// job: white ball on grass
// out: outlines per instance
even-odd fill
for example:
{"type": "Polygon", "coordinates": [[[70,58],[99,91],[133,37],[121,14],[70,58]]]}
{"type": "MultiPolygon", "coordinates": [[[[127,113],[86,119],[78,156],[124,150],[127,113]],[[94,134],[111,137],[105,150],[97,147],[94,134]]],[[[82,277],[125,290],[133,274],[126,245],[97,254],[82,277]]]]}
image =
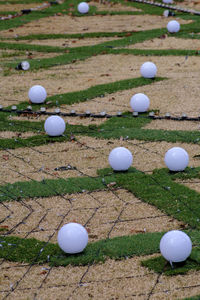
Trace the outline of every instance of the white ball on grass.
{"type": "Polygon", "coordinates": [[[168,22],[167,26],[167,30],[171,33],[177,33],[180,29],[180,25],[178,21],[174,20],[173,20],[169,22],[168,22]]]}
{"type": "Polygon", "coordinates": [[[24,71],[29,70],[30,66],[29,62],[27,61],[23,61],[22,60],[21,65],[22,70],[26,70],[24,71]]]}
{"type": "Polygon", "coordinates": [[[77,8],[79,13],[84,14],[88,13],[89,9],[89,7],[88,3],[84,2],[80,2],[82,3],[79,3],[77,8]]]}
{"type": "Polygon", "coordinates": [[[189,156],[187,152],[183,148],[179,147],[172,147],[166,152],[164,160],[166,165],[169,169],[171,171],[182,171],[188,166],[189,160],[189,156]]]}
{"type": "Polygon", "coordinates": [[[33,103],[40,104],[44,102],[47,96],[47,95],[46,91],[44,87],[40,85],[35,85],[33,86],[29,89],[28,96],[31,102],[33,103]]]}
{"type": "Polygon", "coordinates": [[[49,136],[59,136],[63,134],[66,128],[66,125],[64,120],[59,116],[51,116],[47,118],[44,125],[44,128],[46,132],[49,136]]]}
{"type": "Polygon", "coordinates": [[[83,251],[87,245],[88,241],[88,234],[86,230],[81,224],[75,223],[68,223],[61,227],[59,231],[58,230],[58,234],[57,238],[59,247],[66,253],[70,254],[74,254],[79,253],[83,251]]]}
{"type": "Polygon", "coordinates": [[[116,147],[110,152],[108,160],[111,167],[116,171],[126,171],[132,165],[133,159],[132,153],[126,148],[124,147],[116,147]]]}
{"type": "Polygon", "coordinates": [[[145,94],[141,93],[138,93],[134,95],[131,98],[130,102],[131,108],[134,110],[132,111],[141,112],[146,112],[148,109],[150,104],[150,100],[149,99],[145,94]]]}
{"type": "Polygon", "coordinates": [[[168,232],[161,238],[160,245],[160,250],[163,257],[170,262],[180,262],[184,261],[188,258],[191,253],[192,247],[192,243],[190,237],[185,233],[181,231],[177,230],[173,230],[168,232]]]}
{"type": "Polygon", "coordinates": [[[155,78],[157,72],[157,68],[155,64],[151,62],[146,62],[141,66],[140,71],[141,75],[145,78],[155,78]]]}

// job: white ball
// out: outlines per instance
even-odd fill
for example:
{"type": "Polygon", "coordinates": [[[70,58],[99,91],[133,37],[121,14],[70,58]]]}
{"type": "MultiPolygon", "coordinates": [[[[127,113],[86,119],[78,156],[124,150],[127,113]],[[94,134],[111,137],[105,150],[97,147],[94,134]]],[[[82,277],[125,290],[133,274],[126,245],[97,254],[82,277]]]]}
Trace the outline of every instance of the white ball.
{"type": "Polygon", "coordinates": [[[148,110],[150,104],[150,100],[149,99],[145,94],[141,93],[136,93],[138,94],[133,95],[130,101],[131,108],[135,111],[138,112],[144,112],[148,110]]]}
{"type": "Polygon", "coordinates": [[[29,62],[25,61],[23,61],[22,60],[21,65],[22,70],[26,70],[25,71],[29,69],[30,67],[30,66],[29,62]]]}
{"type": "Polygon", "coordinates": [[[189,236],[183,232],[178,230],[173,230],[168,232],[161,238],[160,245],[160,250],[163,257],[167,260],[171,262],[181,262],[186,260],[189,256],[191,252],[192,248],[192,244],[191,240],[189,236]]]}
{"type": "Polygon", "coordinates": [[[65,130],[66,126],[65,122],[61,117],[57,116],[51,116],[47,118],[44,125],[44,128],[46,132],[49,136],[59,136],[63,134],[65,130]]]}
{"type": "Polygon", "coordinates": [[[166,4],[172,4],[173,2],[173,0],[163,0],[162,2],[166,4]]]}
{"type": "Polygon", "coordinates": [[[175,21],[177,20],[173,20],[169,22],[168,22],[167,26],[167,30],[171,33],[175,33],[179,31],[180,30],[180,26],[179,22],[175,21]]]}
{"type": "Polygon", "coordinates": [[[164,160],[167,167],[172,171],[183,171],[187,166],[189,162],[189,156],[188,154],[183,148],[179,147],[173,147],[166,152],[164,160]]]}
{"type": "Polygon", "coordinates": [[[84,2],[80,2],[82,3],[79,3],[78,8],[77,8],[79,12],[80,13],[84,14],[88,13],[89,9],[89,7],[88,3],[84,2]]]}
{"type": "Polygon", "coordinates": [[[155,77],[157,72],[157,68],[155,64],[151,62],[146,62],[141,66],[140,71],[141,75],[145,78],[153,78],[155,77]]]}
{"type": "Polygon", "coordinates": [[[58,234],[57,238],[59,247],[66,253],[73,254],[79,253],[83,251],[87,245],[88,241],[88,234],[86,230],[81,224],[75,223],[68,223],[61,227],[61,228],[58,232],[58,234]]]}
{"type": "Polygon", "coordinates": [[[124,147],[116,147],[110,152],[108,160],[111,167],[116,171],[124,171],[128,170],[128,168],[132,165],[133,159],[132,153],[126,148],[124,147]]]}
{"type": "Polygon", "coordinates": [[[28,96],[30,100],[32,103],[36,103],[39,104],[44,102],[47,96],[47,94],[45,88],[40,85],[35,85],[33,86],[29,89],[28,96]]]}

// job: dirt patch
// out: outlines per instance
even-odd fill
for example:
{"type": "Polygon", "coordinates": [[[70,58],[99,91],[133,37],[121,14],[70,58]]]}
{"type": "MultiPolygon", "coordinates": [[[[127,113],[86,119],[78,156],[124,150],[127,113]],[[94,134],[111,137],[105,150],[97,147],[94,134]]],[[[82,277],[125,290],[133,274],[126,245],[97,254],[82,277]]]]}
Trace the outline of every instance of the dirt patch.
{"type": "MultiPolygon", "coordinates": [[[[30,44],[38,45],[53,46],[65,48],[69,47],[71,48],[78,47],[95,45],[106,42],[116,40],[121,38],[117,37],[100,37],[98,38],[86,38],[74,39],[76,38],[70,39],[53,39],[35,40],[23,40],[23,43],[30,44]]],[[[13,41],[9,40],[5,42],[12,42],[13,44],[13,41]]]]}
{"type": "MultiPolygon", "coordinates": [[[[21,26],[22,27],[14,28],[12,32],[8,30],[1,31],[2,37],[14,37],[17,35],[39,34],[43,33],[43,34],[51,32],[51,34],[81,33],[90,32],[115,32],[130,31],[135,30],[135,31],[155,29],[156,28],[165,27],[171,18],[166,19],[165,17],[161,16],[156,16],[152,15],[150,19],[148,15],[126,15],[104,16],[85,16],[81,18],[77,17],[63,16],[56,16],[58,15],[50,17],[41,19],[21,26]]],[[[187,21],[179,19],[180,23],[183,24],[191,23],[191,21],[187,21]]]]}
{"type": "Polygon", "coordinates": [[[146,129],[150,129],[165,130],[176,130],[193,131],[200,130],[199,123],[200,122],[192,121],[181,121],[163,120],[153,120],[153,121],[142,128],[146,129]]]}
{"type": "Polygon", "coordinates": [[[196,40],[193,39],[191,43],[191,39],[182,39],[169,36],[163,39],[159,38],[157,38],[152,40],[148,40],[142,43],[138,43],[133,45],[128,46],[127,48],[132,49],[177,49],[181,49],[185,50],[187,49],[191,50],[195,50],[199,51],[200,47],[200,40],[196,39],[196,40]]]}
{"type": "Polygon", "coordinates": [[[0,152],[0,161],[2,166],[1,177],[4,181],[12,183],[18,181],[31,180],[31,179],[40,181],[44,178],[59,178],[76,177],[82,174],[89,176],[97,176],[96,170],[109,167],[108,156],[111,150],[118,146],[123,146],[129,149],[133,154],[133,166],[142,171],[151,172],[153,169],[165,167],[164,160],[164,155],[169,148],[176,146],[181,146],[187,151],[190,157],[190,161],[189,166],[199,166],[199,161],[193,158],[195,155],[199,154],[199,146],[181,143],[153,142],[147,142],[132,140],[133,141],[103,140],[86,137],[79,137],[74,133],[78,141],[74,142],[55,143],[38,147],[12,150],[0,152]],[[71,165],[77,169],[75,170],[59,170],[59,167],[71,165]]]}
{"type": "MultiPolygon", "coordinates": [[[[143,57],[128,55],[98,55],[100,56],[90,58],[82,62],[56,67],[46,70],[33,72],[14,73],[10,78],[8,91],[8,78],[4,76],[1,77],[1,96],[2,94],[1,104],[5,105],[16,104],[27,99],[28,90],[32,85],[39,84],[46,88],[48,96],[74,91],[86,89],[94,85],[102,84],[135,77],[140,77],[140,66],[147,60],[143,57]]],[[[133,93],[141,92],[147,94],[151,102],[150,109],[159,109],[162,114],[169,112],[175,114],[179,114],[186,113],[191,116],[198,116],[200,112],[198,108],[198,99],[200,90],[199,85],[199,61],[198,57],[189,57],[186,61],[184,57],[178,57],[171,56],[167,57],[150,57],[147,59],[157,64],[158,72],[157,76],[168,77],[169,79],[161,82],[157,82],[153,84],[126,91],[120,92],[114,96],[117,100],[116,105],[120,100],[120,106],[115,108],[115,113],[119,110],[125,110],[129,105],[130,99],[133,93]],[[124,95],[123,102],[121,97],[124,95]]],[[[109,95],[96,101],[103,101],[103,108],[94,106],[95,111],[100,110],[105,110],[105,104],[113,96],[109,95]]],[[[90,106],[94,99],[87,102],[74,105],[73,108],[77,108],[78,112],[82,105],[85,112],[85,106],[91,110],[90,106]]],[[[115,101],[112,99],[110,107],[108,105],[108,112],[114,111],[113,109],[115,101]]]]}
{"type": "Polygon", "coordinates": [[[200,10],[200,5],[199,0],[195,0],[191,1],[190,0],[186,0],[184,1],[179,5],[182,7],[191,8],[196,10],[200,10]]]}
{"type": "Polygon", "coordinates": [[[98,11],[110,11],[108,12],[117,11],[129,11],[136,12],[134,11],[140,12],[143,10],[139,9],[138,9],[134,7],[123,5],[119,3],[114,3],[108,2],[102,3],[98,1],[93,1],[88,3],[92,6],[96,6],[98,11]]]}
{"type": "Polygon", "coordinates": [[[136,234],[138,233],[167,231],[169,230],[181,228],[182,223],[166,215],[153,206],[144,203],[125,190],[122,189],[114,191],[101,191],[97,192],[76,194],[45,198],[39,198],[32,200],[28,200],[21,202],[9,202],[9,210],[12,212],[7,220],[8,211],[6,207],[2,207],[2,218],[6,220],[0,225],[7,226],[9,231],[14,235],[26,238],[36,238],[43,241],[48,241],[49,237],[51,242],[56,243],[58,228],[64,224],[71,222],[76,222],[82,224],[87,224],[86,228],[88,229],[90,242],[112,237],[136,234]],[[125,201],[127,194],[128,202],[125,201]],[[122,192],[124,194],[121,199],[122,192]]]}

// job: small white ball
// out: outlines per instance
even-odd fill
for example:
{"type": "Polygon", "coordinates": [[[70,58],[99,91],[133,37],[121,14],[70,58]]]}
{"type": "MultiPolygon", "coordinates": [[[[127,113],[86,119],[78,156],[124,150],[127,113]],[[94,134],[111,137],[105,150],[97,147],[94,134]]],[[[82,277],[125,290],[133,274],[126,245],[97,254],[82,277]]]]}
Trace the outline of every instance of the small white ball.
{"type": "Polygon", "coordinates": [[[65,122],[61,117],[57,116],[51,116],[47,118],[44,125],[44,128],[46,132],[49,136],[59,136],[63,134],[66,128],[66,126],[65,122]]]}
{"type": "Polygon", "coordinates": [[[189,156],[188,154],[183,148],[179,147],[173,147],[166,152],[164,160],[166,165],[169,169],[171,171],[183,171],[187,166],[189,162],[189,156]]]}
{"type": "Polygon", "coordinates": [[[86,230],[81,224],[75,223],[68,223],[61,227],[59,231],[58,230],[58,234],[57,238],[59,247],[66,253],[70,254],[74,254],[79,253],[83,251],[87,245],[88,241],[88,234],[86,230]]]}
{"type": "Polygon", "coordinates": [[[176,33],[180,30],[180,26],[179,22],[175,21],[177,20],[173,20],[169,22],[168,22],[167,26],[167,30],[171,33],[176,33]]]}
{"type": "Polygon", "coordinates": [[[136,93],[138,94],[133,95],[130,101],[131,109],[132,107],[133,111],[140,112],[146,112],[148,109],[150,104],[150,100],[149,99],[145,94],[141,93],[136,93]]]}
{"type": "Polygon", "coordinates": [[[180,262],[184,261],[188,258],[191,253],[192,249],[192,244],[191,240],[189,236],[183,232],[178,230],[173,230],[168,232],[161,238],[160,245],[160,250],[163,257],[170,262],[180,262]]]}
{"type": "Polygon", "coordinates": [[[77,8],[79,12],[80,13],[84,14],[88,13],[89,9],[89,7],[88,3],[84,2],[82,2],[78,4],[78,8],[77,8]]]}
{"type": "Polygon", "coordinates": [[[140,71],[141,75],[145,78],[153,78],[155,77],[157,72],[157,68],[155,64],[151,62],[146,62],[141,66],[140,71]]]}
{"type": "Polygon", "coordinates": [[[166,4],[172,4],[173,2],[173,0],[163,0],[162,2],[166,4]]]}
{"type": "Polygon", "coordinates": [[[111,167],[116,171],[126,171],[132,165],[133,159],[132,153],[126,148],[124,147],[116,147],[110,152],[108,160],[111,167]]]}
{"type": "Polygon", "coordinates": [[[23,61],[22,60],[21,65],[22,70],[26,70],[24,71],[29,70],[30,66],[29,62],[27,61],[23,61]]]}
{"type": "Polygon", "coordinates": [[[28,96],[30,100],[32,103],[36,103],[39,104],[44,102],[47,96],[47,94],[45,88],[40,85],[35,85],[33,86],[29,89],[28,96]]]}

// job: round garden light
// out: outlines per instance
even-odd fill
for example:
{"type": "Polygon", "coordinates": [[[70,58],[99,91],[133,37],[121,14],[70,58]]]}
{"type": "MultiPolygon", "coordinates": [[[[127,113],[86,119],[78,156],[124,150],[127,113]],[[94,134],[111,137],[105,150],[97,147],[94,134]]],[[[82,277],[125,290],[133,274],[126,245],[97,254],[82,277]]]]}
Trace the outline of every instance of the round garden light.
{"type": "Polygon", "coordinates": [[[157,72],[157,68],[155,64],[151,62],[146,62],[141,66],[140,71],[141,75],[145,78],[153,78],[155,77],[157,72]]]}
{"type": "Polygon", "coordinates": [[[89,9],[89,7],[88,3],[84,2],[82,2],[78,4],[78,8],[77,8],[79,13],[84,14],[88,13],[89,9]]]}
{"type": "Polygon", "coordinates": [[[23,61],[22,60],[21,65],[22,70],[26,70],[24,71],[29,70],[30,66],[29,62],[27,61],[23,61]]]}
{"type": "Polygon", "coordinates": [[[79,253],[83,251],[87,245],[88,241],[88,234],[86,230],[81,224],[75,223],[68,223],[61,227],[62,228],[58,231],[58,235],[57,238],[59,247],[66,253],[70,254],[74,254],[79,253]]]}
{"type": "Polygon", "coordinates": [[[31,102],[34,103],[40,104],[44,102],[47,96],[47,94],[45,88],[40,85],[35,85],[33,86],[29,89],[28,96],[31,102]]]}
{"type": "Polygon", "coordinates": [[[170,262],[181,262],[186,260],[189,256],[191,252],[192,248],[192,244],[191,240],[189,236],[183,232],[178,230],[173,230],[168,232],[161,238],[160,245],[160,250],[163,257],[170,262]]]}
{"type": "Polygon", "coordinates": [[[66,126],[65,122],[61,117],[57,116],[51,116],[47,118],[44,125],[44,128],[46,132],[49,136],[59,136],[63,134],[65,130],[66,126]]]}
{"type": "Polygon", "coordinates": [[[141,93],[136,93],[138,94],[133,95],[130,101],[131,109],[132,107],[133,111],[138,112],[146,112],[148,109],[150,104],[150,100],[149,99],[145,94],[141,93]]]}
{"type": "Polygon", "coordinates": [[[169,169],[171,171],[183,171],[187,166],[189,162],[189,156],[188,154],[183,148],[179,147],[173,147],[166,152],[164,160],[166,165],[169,169]]]}
{"type": "Polygon", "coordinates": [[[171,33],[176,33],[180,30],[180,26],[179,22],[175,21],[177,20],[173,20],[169,22],[168,22],[167,26],[167,30],[171,33]]]}
{"type": "Polygon", "coordinates": [[[113,170],[118,171],[124,171],[128,170],[128,169],[131,165],[133,161],[133,157],[132,154],[127,148],[123,147],[116,147],[110,152],[108,160],[110,165],[113,169],[113,170]]]}

